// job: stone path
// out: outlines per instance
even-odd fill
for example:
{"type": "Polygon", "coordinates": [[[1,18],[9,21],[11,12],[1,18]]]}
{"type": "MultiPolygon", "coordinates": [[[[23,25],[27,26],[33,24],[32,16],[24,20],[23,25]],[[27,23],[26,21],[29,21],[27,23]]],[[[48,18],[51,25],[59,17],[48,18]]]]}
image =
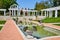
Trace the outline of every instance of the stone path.
{"type": "Polygon", "coordinates": [[[0,32],[0,40],[24,40],[22,35],[21,32],[20,30],[19,32],[19,28],[18,30],[17,26],[13,20],[7,20],[7,21],[4,26],[0,32]]]}
{"type": "Polygon", "coordinates": [[[54,25],[50,23],[42,23],[44,26],[52,28],[59,30],[60,30],[60,26],[54,25]]]}

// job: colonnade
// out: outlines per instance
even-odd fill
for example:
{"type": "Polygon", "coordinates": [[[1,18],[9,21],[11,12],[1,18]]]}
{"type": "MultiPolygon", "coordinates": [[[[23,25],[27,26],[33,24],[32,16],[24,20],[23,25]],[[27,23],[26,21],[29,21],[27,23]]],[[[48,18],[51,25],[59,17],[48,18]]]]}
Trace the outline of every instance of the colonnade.
{"type": "Polygon", "coordinates": [[[51,11],[45,10],[41,10],[41,16],[43,16],[43,12],[44,12],[44,16],[48,17],[52,17],[53,15],[53,11],[55,11],[55,17],[58,17],[58,10],[49,10],[51,11]]]}
{"type": "MultiPolygon", "coordinates": [[[[34,11],[30,10],[32,11],[27,10],[29,11],[25,11],[24,10],[22,14],[24,14],[22,16],[29,16],[35,16],[36,13],[37,16],[37,11],[32,10],[34,11]],[[27,15],[26,14],[26,12],[27,12],[27,15]]],[[[21,10],[9,10],[10,16],[21,16],[21,14],[20,11],[21,10]]]]}

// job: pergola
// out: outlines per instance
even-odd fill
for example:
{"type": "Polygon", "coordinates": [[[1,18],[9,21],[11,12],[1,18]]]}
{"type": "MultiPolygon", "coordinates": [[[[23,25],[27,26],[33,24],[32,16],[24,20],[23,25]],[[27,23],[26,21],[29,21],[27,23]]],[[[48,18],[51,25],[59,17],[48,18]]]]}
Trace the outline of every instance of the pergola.
{"type": "Polygon", "coordinates": [[[32,12],[32,16],[38,15],[37,11],[38,12],[37,10],[25,10],[24,8],[23,13],[24,11],[23,15],[25,16],[25,12],[27,12],[27,16],[30,16],[31,13],[29,12],[32,12]]]}
{"type": "Polygon", "coordinates": [[[60,6],[56,7],[55,7],[44,9],[41,10],[41,17],[43,15],[43,11],[46,11],[44,12],[46,17],[49,17],[47,16],[52,17],[52,11],[55,11],[55,17],[58,17],[58,10],[60,10],[60,6]],[[49,15],[48,16],[48,14],[49,14],[49,15]]]}
{"type": "Polygon", "coordinates": [[[10,6],[9,11],[10,15],[13,16],[21,16],[21,12],[20,14],[21,10],[23,11],[23,16],[25,16],[26,15],[26,11],[27,12],[27,16],[30,16],[30,12],[32,12],[32,16],[35,16],[35,14],[38,15],[37,13],[38,11],[37,10],[33,10],[25,9],[20,9],[19,10],[18,5],[14,4],[10,6]]]}
{"type": "Polygon", "coordinates": [[[6,16],[6,9],[0,9],[0,11],[3,11],[4,12],[4,16],[6,16]]]}
{"type": "MultiPolygon", "coordinates": [[[[10,16],[16,16],[16,12],[18,13],[18,8],[17,4],[14,4],[10,6],[9,10],[10,16]]],[[[20,14],[17,14],[18,15],[20,14]]]]}

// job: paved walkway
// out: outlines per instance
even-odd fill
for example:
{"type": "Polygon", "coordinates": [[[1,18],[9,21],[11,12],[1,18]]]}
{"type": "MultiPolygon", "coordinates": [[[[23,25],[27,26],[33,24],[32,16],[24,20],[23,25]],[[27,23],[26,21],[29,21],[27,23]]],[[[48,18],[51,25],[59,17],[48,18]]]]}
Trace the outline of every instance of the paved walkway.
{"type": "Polygon", "coordinates": [[[54,25],[50,23],[42,23],[44,26],[52,28],[59,30],[60,30],[60,26],[54,25]]]}
{"type": "Polygon", "coordinates": [[[14,21],[12,20],[7,20],[7,21],[4,26],[0,32],[0,40],[24,40],[22,35],[21,32],[21,30],[20,32],[16,25],[14,21]]]}
{"type": "MultiPolygon", "coordinates": [[[[0,32],[0,40],[37,40],[35,39],[22,39],[24,38],[21,33],[21,30],[19,31],[16,25],[13,20],[8,20],[1,31],[0,32]]],[[[50,23],[42,23],[43,25],[49,27],[54,28],[60,30],[60,26],[53,25],[50,23]]],[[[32,22],[36,24],[41,25],[39,22],[31,21],[32,22]]],[[[26,37],[25,36],[25,38],[26,38],[26,37]]]]}
{"type": "MultiPolygon", "coordinates": [[[[59,30],[60,30],[60,26],[54,25],[50,23],[40,23],[35,21],[31,21],[31,22],[39,25],[43,24],[41,25],[52,28],[59,30]]],[[[54,24],[55,24],[55,23],[54,22],[54,24]]]]}

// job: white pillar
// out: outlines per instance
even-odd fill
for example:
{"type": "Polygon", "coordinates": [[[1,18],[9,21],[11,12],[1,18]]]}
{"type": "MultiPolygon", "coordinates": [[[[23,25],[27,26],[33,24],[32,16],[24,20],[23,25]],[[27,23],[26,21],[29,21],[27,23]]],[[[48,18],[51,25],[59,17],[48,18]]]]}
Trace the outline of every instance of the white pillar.
{"type": "Polygon", "coordinates": [[[16,11],[14,9],[14,16],[16,16],[16,11]]]}
{"type": "Polygon", "coordinates": [[[28,12],[28,16],[30,16],[30,12],[28,12]]]}
{"type": "Polygon", "coordinates": [[[11,17],[11,10],[9,10],[9,14],[11,17]]]}
{"type": "Polygon", "coordinates": [[[20,17],[20,10],[18,10],[18,13],[20,17]]]}
{"type": "Polygon", "coordinates": [[[57,17],[58,13],[56,9],[55,12],[55,17],[57,17]]]}
{"type": "Polygon", "coordinates": [[[4,16],[6,16],[5,10],[4,12],[4,16]]]}
{"type": "Polygon", "coordinates": [[[52,11],[49,11],[49,17],[52,17],[52,11]]]}
{"type": "Polygon", "coordinates": [[[12,17],[13,15],[13,9],[12,11],[12,17]]]}
{"type": "Polygon", "coordinates": [[[48,16],[48,10],[47,12],[47,18],[48,16]]]}
{"type": "Polygon", "coordinates": [[[43,11],[41,11],[41,16],[43,16],[43,11]]]}
{"type": "Polygon", "coordinates": [[[33,16],[35,16],[34,13],[36,12],[33,12],[33,16]]]}
{"type": "Polygon", "coordinates": [[[45,12],[45,18],[46,16],[46,10],[45,12]]]}
{"type": "Polygon", "coordinates": [[[23,11],[23,16],[25,16],[25,11],[23,11]]]}
{"type": "Polygon", "coordinates": [[[37,16],[39,15],[38,12],[36,12],[37,16]]]}

